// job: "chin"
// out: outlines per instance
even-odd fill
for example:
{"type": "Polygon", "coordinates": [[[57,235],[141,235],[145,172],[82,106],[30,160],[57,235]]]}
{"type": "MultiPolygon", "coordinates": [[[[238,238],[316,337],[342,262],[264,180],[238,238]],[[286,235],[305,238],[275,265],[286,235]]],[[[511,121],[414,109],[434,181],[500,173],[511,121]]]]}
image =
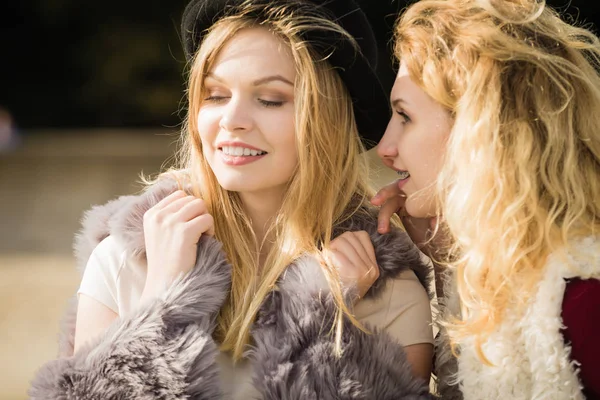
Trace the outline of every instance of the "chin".
{"type": "Polygon", "coordinates": [[[243,176],[231,176],[228,174],[219,174],[215,174],[215,175],[220,186],[227,191],[231,191],[235,192],[244,191],[248,190],[251,186],[249,180],[244,178],[243,176]]]}
{"type": "Polygon", "coordinates": [[[223,181],[219,180],[219,183],[222,188],[228,191],[235,192],[239,192],[250,191],[252,190],[250,186],[246,183],[245,184],[240,182],[223,181]]]}
{"type": "Polygon", "coordinates": [[[429,204],[423,204],[423,202],[419,202],[417,203],[416,199],[412,199],[408,198],[405,205],[405,209],[407,213],[411,216],[415,218],[427,218],[432,217],[436,213],[430,208],[434,208],[429,206],[429,204]]]}

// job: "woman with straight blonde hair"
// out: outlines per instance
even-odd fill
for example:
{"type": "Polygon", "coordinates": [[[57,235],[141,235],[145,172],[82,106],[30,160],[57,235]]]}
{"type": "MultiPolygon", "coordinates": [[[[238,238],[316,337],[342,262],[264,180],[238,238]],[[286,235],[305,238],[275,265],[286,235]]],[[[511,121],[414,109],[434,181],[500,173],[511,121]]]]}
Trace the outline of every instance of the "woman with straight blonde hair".
{"type": "Polygon", "coordinates": [[[142,195],[123,197],[89,212],[75,248],[84,270],[75,316],[71,320],[61,358],[46,365],[37,376],[30,391],[32,398],[123,399],[284,399],[427,399],[433,349],[427,270],[416,247],[399,228],[390,236],[377,234],[377,212],[370,204],[362,138],[367,146],[380,138],[388,115],[387,98],[374,73],[374,38],[364,14],[351,0],[290,1],[193,0],[184,11],[182,35],[190,65],[187,95],[189,100],[180,168],[162,174],[142,195]]]}
{"type": "Polygon", "coordinates": [[[438,278],[438,295],[444,295],[446,307],[441,322],[442,333],[436,360],[440,393],[448,399],[600,399],[600,199],[600,41],[590,31],[567,23],[542,1],[526,0],[421,0],[407,9],[396,26],[395,53],[401,65],[391,96],[394,113],[377,151],[387,165],[399,173],[401,179],[381,191],[371,202],[383,206],[380,215],[380,232],[386,232],[389,216],[394,212],[401,214],[414,241],[427,251],[438,264],[449,268],[448,284],[438,278]],[[448,370],[454,359],[457,368],[448,370]]]}

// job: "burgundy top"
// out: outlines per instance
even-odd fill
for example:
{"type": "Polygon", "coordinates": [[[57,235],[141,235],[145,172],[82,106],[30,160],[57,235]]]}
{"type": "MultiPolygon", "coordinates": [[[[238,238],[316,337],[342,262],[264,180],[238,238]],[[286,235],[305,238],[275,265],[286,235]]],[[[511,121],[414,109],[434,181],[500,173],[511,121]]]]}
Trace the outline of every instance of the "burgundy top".
{"type": "Polygon", "coordinates": [[[580,364],[579,378],[584,388],[584,393],[588,400],[600,400],[600,280],[592,279],[587,280],[573,279],[568,281],[563,300],[562,311],[562,317],[565,328],[562,332],[566,343],[572,345],[571,357],[580,364]]]}

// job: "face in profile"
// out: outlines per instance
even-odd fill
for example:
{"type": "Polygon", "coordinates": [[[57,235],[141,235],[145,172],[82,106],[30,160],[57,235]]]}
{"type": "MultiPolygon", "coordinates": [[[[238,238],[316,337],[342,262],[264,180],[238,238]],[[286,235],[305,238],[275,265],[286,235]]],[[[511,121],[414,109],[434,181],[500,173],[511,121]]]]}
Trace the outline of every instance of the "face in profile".
{"type": "Polygon", "coordinates": [[[240,30],[221,50],[204,81],[205,90],[197,118],[197,124],[201,139],[203,152],[220,185],[227,190],[245,193],[282,192],[295,170],[298,161],[295,132],[294,84],[296,76],[295,66],[288,46],[278,37],[263,27],[240,30]]]}
{"type": "Polygon", "coordinates": [[[387,167],[397,170],[400,180],[399,186],[407,197],[405,205],[406,210],[411,216],[423,218],[433,216],[436,212],[434,198],[436,187],[436,180],[441,167],[447,141],[452,125],[452,119],[448,111],[424,92],[409,76],[407,69],[402,64],[391,92],[390,98],[392,105],[393,113],[385,133],[377,148],[378,153],[387,167]]]}

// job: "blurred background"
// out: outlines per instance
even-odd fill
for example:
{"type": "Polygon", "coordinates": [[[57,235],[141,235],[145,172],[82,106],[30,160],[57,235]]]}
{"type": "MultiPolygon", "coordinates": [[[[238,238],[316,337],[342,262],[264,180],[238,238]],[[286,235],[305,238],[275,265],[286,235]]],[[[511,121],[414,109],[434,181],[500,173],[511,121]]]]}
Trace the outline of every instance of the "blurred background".
{"type": "MultiPolygon", "coordinates": [[[[0,400],[25,400],[29,382],[38,366],[55,357],[59,320],[68,298],[75,293],[80,277],[75,267],[71,245],[83,211],[120,195],[135,193],[140,190],[139,173],[155,174],[168,165],[174,151],[185,104],[183,100],[185,62],[179,39],[179,21],[187,0],[140,0],[89,2],[70,0],[29,0],[0,5],[0,335],[0,400]]],[[[406,3],[402,1],[382,0],[359,0],[376,29],[382,58],[378,70],[388,90],[395,78],[388,50],[394,16],[406,3]]],[[[596,25],[598,14],[588,1],[550,1],[570,18],[596,25]]],[[[383,169],[370,151],[373,168],[373,185],[378,186],[393,180],[393,174],[383,169]]]]}

